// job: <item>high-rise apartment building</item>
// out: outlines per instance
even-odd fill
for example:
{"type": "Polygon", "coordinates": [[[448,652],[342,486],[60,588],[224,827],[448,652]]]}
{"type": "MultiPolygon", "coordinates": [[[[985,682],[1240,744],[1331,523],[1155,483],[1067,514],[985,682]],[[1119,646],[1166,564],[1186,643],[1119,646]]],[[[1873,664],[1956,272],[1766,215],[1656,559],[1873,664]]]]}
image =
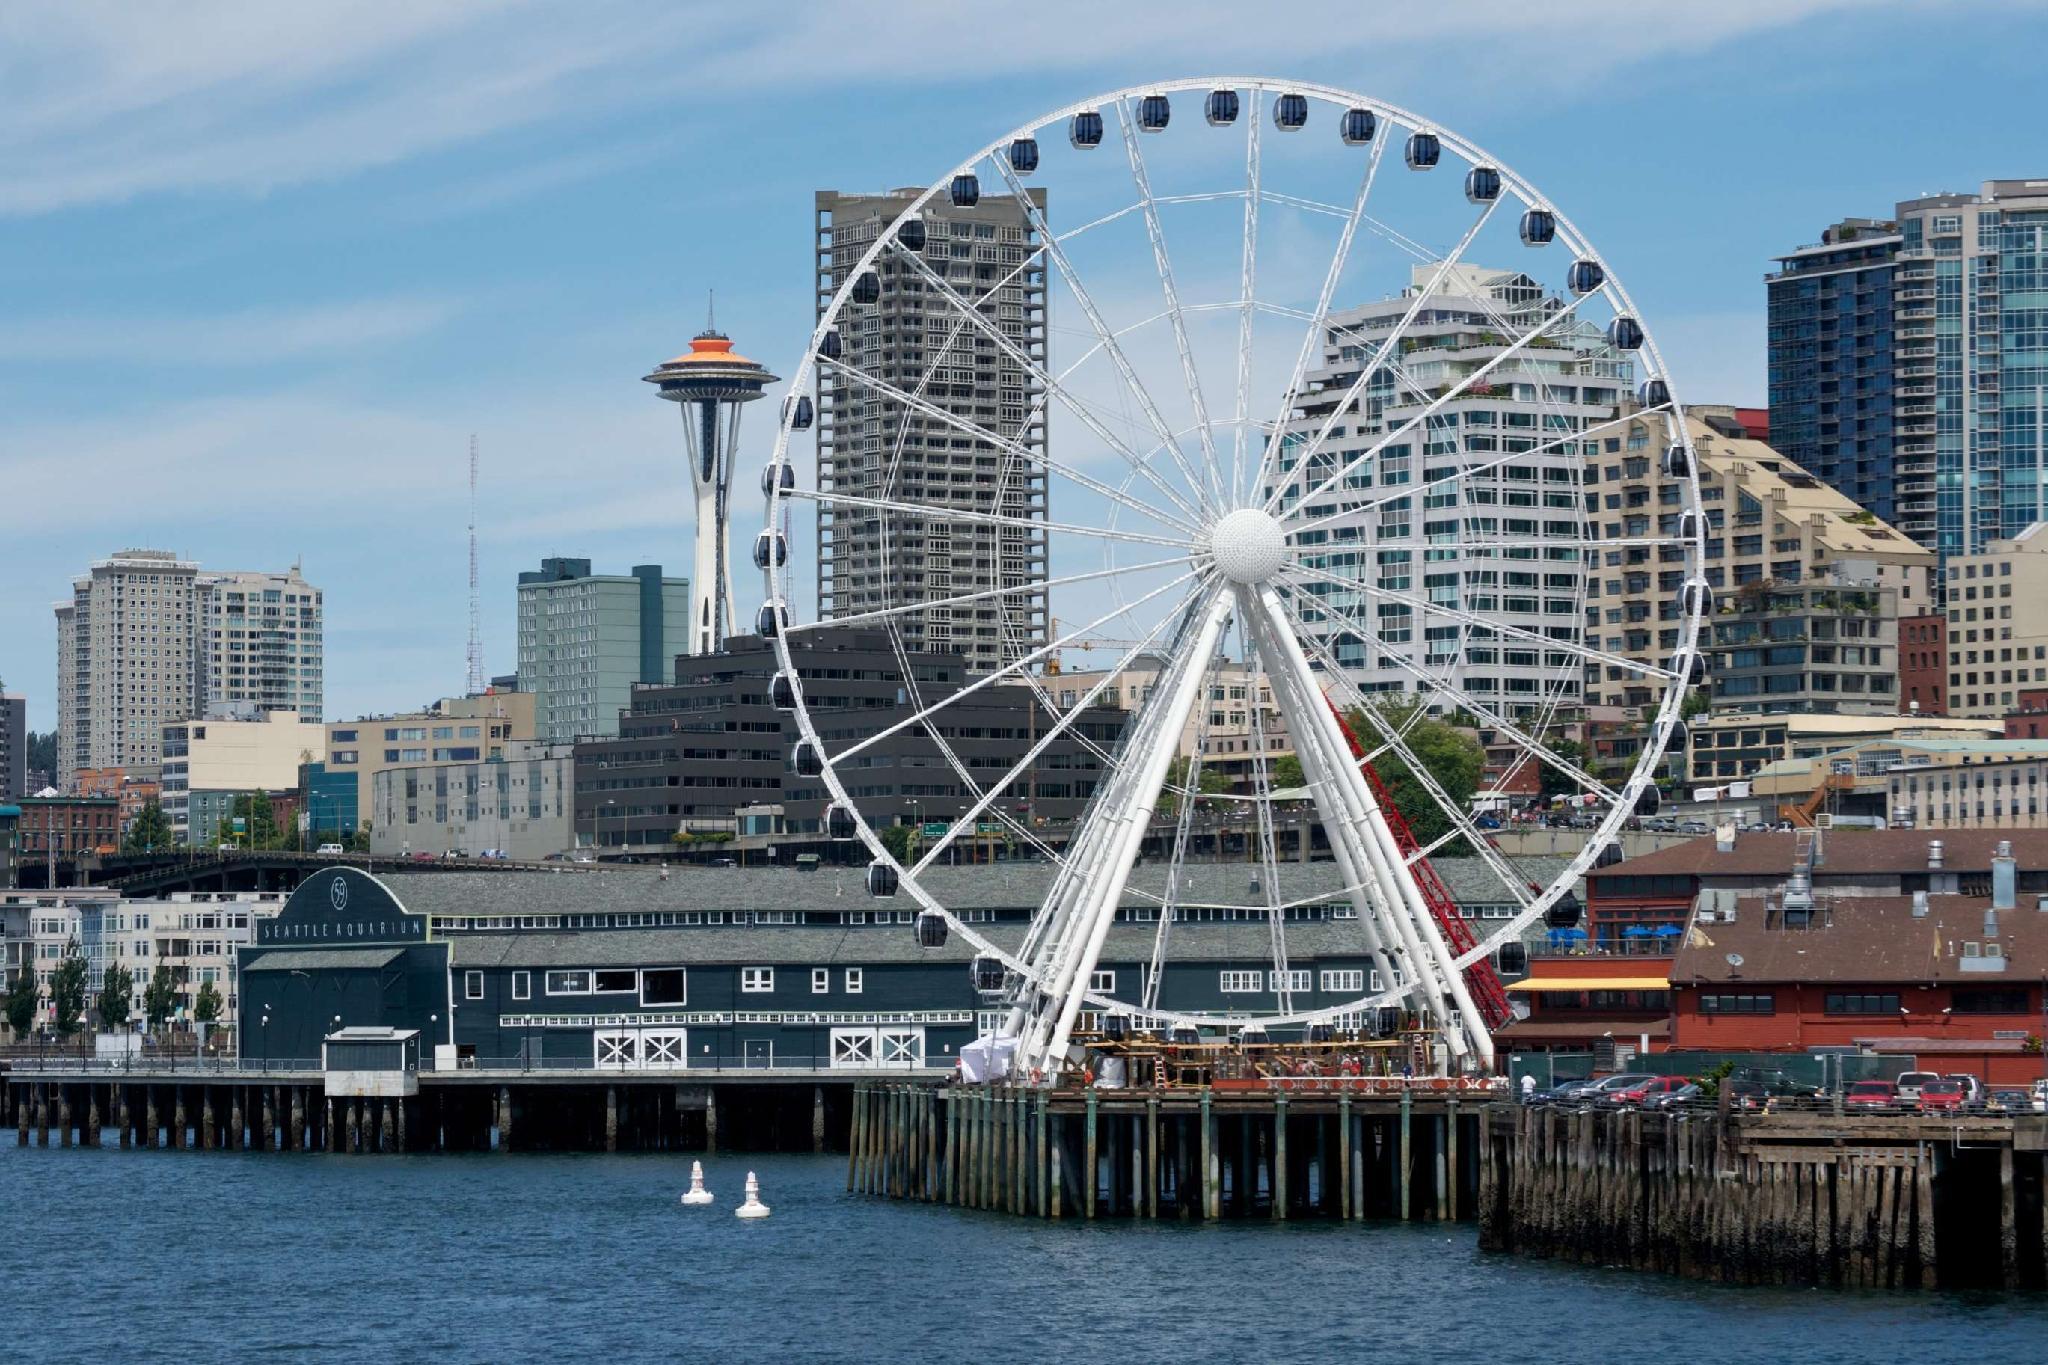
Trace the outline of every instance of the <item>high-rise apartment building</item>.
{"type": "MultiPolygon", "coordinates": [[[[1022,590],[894,618],[906,649],[959,654],[971,672],[988,672],[1045,644],[1049,611],[1043,585],[1047,572],[1047,534],[1033,527],[946,521],[948,507],[1038,521],[1047,514],[1046,414],[1039,406],[1041,390],[1027,366],[974,326],[909,262],[887,252],[875,263],[879,299],[856,306],[839,330],[843,365],[941,408],[959,424],[909,414],[903,404],[835,366],[821,366],[816,386],[818,489],[933,508],[934,517],[916,520],[819,504],[819,615],[830,618],[996,589],[1022,590]]],[[[922,211],[921,262],[1041,367],[1046,358],[1047,290],[1032,216],[1011,195],[991,194],[969,208],[935,200],[922,211]]],[[[921,190],[816,194],[816,300],[820,312],[878,236],[909,208],[921,190]]],[[[1029,191],[1042,220],[1044,191],[1029,191]]]]}
{"type": "Polygon", "coordinates": [[[74,581],[71,600],[58,604],[58,787],[72,791],[79,769],[120,767],[128,770],[159,765],[163,724],[196,714],[199,699],[198,566],[164,550],[128,549],[93,564],[88,573],[74,581]]]}
{"type": "Polygon", "coordinates": [[[1985,181],[1978,193],[1936,194],[1899,203],[1891,221],[1846,220],[1819,245],[1786,257],[1767,285],[1771,294],[1771,395],[1774,442],[1882,518],[1889,507],[1898,527],[1943,557],[1976,553],[2048,516],[2048,332],[2041,304],[2048,259],[2048,180],[1985,181]]]}
{"type": "Polygon", "coordinates": [[[321,590],[307,583],[296,565],[284,573],[200,573],[197,606],[201,642],[200,714],[217,707],[249,708],[257,712],[290,711],[311,722],[321,720],[323,701],[323,607],[321,590]]]}
{"type": "Polygon", "coordinates": [[[13,694],[0,694],[0,805],[29,794],[26,788],[26,698],[13,694]]]}
{"type": "Polygon", "coordinates": [[[668,681],[674,657],[690,648],[690,597],[688,580],[664,577],[660,565],[635,565],[627,575],[594,575],[590,559],[544,558],[539,570],[521,572],[518,584],[518,650],[520,689],[533,693],[536,737],[548,744],[572,743],[580,736],[617,735],[620,712],[628,707],[633,684],[668,681]]]}
{"type": "Polygon", "coordinates": [[[2048,524],[2037,523],[2015,536],[1993,540],[1979,553],[1954,555],[1946,565],[1949,690],[1949,714],[1964,717],[2001,717],[2021,704],[2019,692],[2048,686],[2048,524]]]}
{"type": "MultiPolygon", "coordinates": [[[[1324,540],[1304,550],[1304,564],[1383,592],[1351,591],[1331,581],[1308,585],[1327,609],[1301,608],[1308,632],[1363,691],[1426,692],[1437,679],[1511,714],[1579,700],[1577,655],[1508,638],[1414,605],[1414,598],[1521,628],[1569,646],[1579,643],[1583,583],[1581,469],[1600,443],[1560,438],[1613,417],[1630,387],[1632,365],[1612,351],[1593,324],[1570,323],[1531,343],[1431,418],[1426,430],[1393,443],[1316,497],[1313,514],[1336,513],[1341,502],[1378,499],[1381,490],[1424,485],[1466,466],[1488,466],[1464,481],[1332,519],[1324,540]],[[1518,451],[1529,457],[1501,466],[1502,455],[1518,451]]],[[[1401,363],[1379,367],[1357,401],[1358,420],[1338,422],[1311,461],[1301,454],[1437,272],[1435,265],[1417,265],[1409,289],[1392,299],[1332,314],[1318,365],[1309,372],[1283,436],[1277,467],[1284,504],[1295,505],[1385,436],[1414,419],[1436,396],[1502,355],[1509,336],[1528,332],[1561,304],[1525,273],[1461,264],[1445,274],[1401,337],[1401,363]]]]}
{"type": "Polygon", "coordinates": [[[129,548],[97,563],[74,583],[72,596],[55,607],[58,638],[58,787],[71,792],[82,769],[122,768],[132,773],[159,765],[164,724],[201,715],[211,706],[245,706],[258,711],[293,711],[317,720],[322,703],[322,628],[320,594],[293,569],[284,575],[207,571],[166,551],[129,548]]]}
{"type": "Polygon", "coordinates": [[[1901,236],[1890,220],[1847,219],[1824,230],[1821,242],[1778,258],[1779,270],[1768,279],[1768,385],[1772,446],[1787,459],[1836,488],[1878,517],[1923,541],[1932,542],[1933,504],[1918,482],[1918,469],[1905,477],[1914,492],[1911,516],[1902,516],[1897,495],[1901,474],[1894,459],[1894,287],[1901,236]]]}
{"type": "Polygon", "coordinates": [[[329,723],[326,728],[326,760],[320,774],[320,794],[308,787],[309,818],[316,828],[352,830],[357,821],[370,819],[377,776],[385,770],[434,764],[493,762],[505,757],[511,745],[534,740],[536,696],[530,691],[493,686],[482,694],[439,700],[426,710],[329,723]],[[344,796],[341,787],[354,783],[354,790],[344,796]]]}

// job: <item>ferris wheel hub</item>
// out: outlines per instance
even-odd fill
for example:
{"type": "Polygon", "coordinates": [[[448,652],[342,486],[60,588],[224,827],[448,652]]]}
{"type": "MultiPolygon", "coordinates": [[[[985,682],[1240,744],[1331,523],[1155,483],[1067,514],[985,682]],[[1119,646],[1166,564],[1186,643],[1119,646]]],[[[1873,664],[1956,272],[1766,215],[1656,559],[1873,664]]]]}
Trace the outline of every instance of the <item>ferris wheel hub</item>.
{"type": "Polygon", "coordinates": [[[1258,508],[1241,508],[1220,518],[1211,529],[1210,548],[1215,567],[1231,582],[1247,585],[1262,583],[1275,575],[1285,561],[1287,548],[1283,526],[1274,516],[1258,508]]]}

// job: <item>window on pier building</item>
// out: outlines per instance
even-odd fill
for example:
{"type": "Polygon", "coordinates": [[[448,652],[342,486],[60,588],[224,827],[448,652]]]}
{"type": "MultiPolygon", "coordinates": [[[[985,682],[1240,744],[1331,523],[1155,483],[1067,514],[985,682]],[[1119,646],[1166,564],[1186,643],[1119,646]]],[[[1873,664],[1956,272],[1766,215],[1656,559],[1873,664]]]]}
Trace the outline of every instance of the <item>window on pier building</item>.
{"type": "Polygon", "coordinates": [[[1901,1004],[1900,995],[1896,992],[1827,992],[1824,997],[1824,1013],[1831,1015],[1895,1015],[1900,1012],[1901,1004]]]}
{"type": "Polygon", "coordinates": [[[484,980],[482,971],[473,970],[465,972],[465,988],[464,995],[466,1000],[480,1000],[484,998],[484,980]]]}
{"type": "Polygon", "coordinates": [[[811,978],[811,987],[812,993],[817,994],[828,993],[830,984],[830,968],[819,967],[812,969],[811,978]]]}
{"type": "Polygon", "coordinates": [[[2024,1014],[2032,1012],[2026,988],[1986,987],[1969,988],[1960,987],[1953,989],[1951,1004],[1954,1014],[2024,1014]]]}
{"type": "Polygon", "coordinates": [[[847,994],[858,994],[862,993],[864,978],[864,968],[846,968],[844,974],[844,987],[847,994]]]}
{"type": "Polygon", "coordinates": [[[1743,1014],[1766,1015],[1775,1013],[1775,993],[1740,993],[1718,992],[1702,994],[1699,998],[1699,1009],[1702,1014],[1743,1014]]]}
{"type": "Polygon", "coordinates": [[[765,993],[772,992],[774,988],[774,969],[770,967],[742,967],[741,988],[744,993],[765,993]]]}

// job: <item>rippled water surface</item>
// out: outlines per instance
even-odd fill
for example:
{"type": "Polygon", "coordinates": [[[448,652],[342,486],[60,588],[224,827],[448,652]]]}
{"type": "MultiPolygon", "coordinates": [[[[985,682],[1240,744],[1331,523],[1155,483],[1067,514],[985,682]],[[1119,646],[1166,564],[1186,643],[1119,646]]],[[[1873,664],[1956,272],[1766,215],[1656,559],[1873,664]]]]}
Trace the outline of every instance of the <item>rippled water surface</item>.
{"type": "Polygon", "coordinates": [[[2048,1299],[1737,1290],[1616,1271],[1521,1262],[1478,1253],[1469,1226],[1044,1224],[847,1196],[839,1158],[717,1157],[707,1165],[719,1202],[708,1210],[679,1208],[687,1157],[360,1157],[15,1149],[0,1137],[0,1288],[9,1324],[0,1358],[25,1361],[397,1360],[820,1361],[1679,1361],[2039,1361],[2048,1332],[2048,1299]],[[758,1170],[773,1217],[751,1224],[731,1216],[747,1168],[758,1170]]]}

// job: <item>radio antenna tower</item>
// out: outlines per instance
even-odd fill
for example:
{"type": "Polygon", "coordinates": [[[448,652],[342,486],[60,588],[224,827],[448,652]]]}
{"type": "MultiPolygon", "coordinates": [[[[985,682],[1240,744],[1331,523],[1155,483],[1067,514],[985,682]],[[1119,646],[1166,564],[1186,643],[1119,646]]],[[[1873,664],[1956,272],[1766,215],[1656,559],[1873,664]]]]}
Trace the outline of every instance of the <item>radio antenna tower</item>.
{"type": "Polygon", "coordinates": [[[478,468],[478,440],[473,432],[469,444],[468,597],[467,694],[471,696],[481,695],[485,690],[480,627],[480,606],[476,525],[476,511],[478,468]]]}

